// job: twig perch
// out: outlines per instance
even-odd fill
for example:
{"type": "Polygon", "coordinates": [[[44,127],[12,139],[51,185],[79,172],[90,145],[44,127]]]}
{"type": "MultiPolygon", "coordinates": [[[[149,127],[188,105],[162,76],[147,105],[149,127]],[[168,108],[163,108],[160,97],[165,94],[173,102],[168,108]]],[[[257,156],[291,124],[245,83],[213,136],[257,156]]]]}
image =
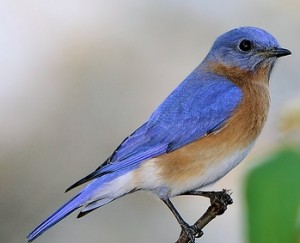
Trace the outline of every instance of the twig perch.
{"type": "MultiPolygon", "coordinates": [[[[193,226],[194,227],[199,230],[198,231],[202,233],[200,234],[195,235],[195,238],[199,238],[203,235],[202,230],[209,222],[213,220],[216,216],[221,215],[226,211],[228,205],[232,204],[233,202],[227,190],[224,189],[224,190],[216,192],[210,191],[212,192],[193,191],[183,194],[184,195],[193,195],[202,196],[210,198],[210,200],[211,204],[207,210],[196,222],[193,226]]],[[[191,241],[188,235],[183,231],[181,231],[179,238],[176,242],[177,243],[190,243],[191,241]]]]}

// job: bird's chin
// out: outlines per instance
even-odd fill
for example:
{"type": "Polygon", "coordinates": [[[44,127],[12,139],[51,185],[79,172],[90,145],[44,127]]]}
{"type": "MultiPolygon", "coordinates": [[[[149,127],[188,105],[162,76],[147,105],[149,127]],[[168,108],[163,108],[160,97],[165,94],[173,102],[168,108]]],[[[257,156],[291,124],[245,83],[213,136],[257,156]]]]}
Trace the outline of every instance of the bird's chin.
{"type": "Polygon", "coordinates": [[[252,70],[268,70],[268,72],[271,72],[277,59],[276,57],[272,56],[271,57],[264,59],[257,63],[252,67],[252,70]]]}

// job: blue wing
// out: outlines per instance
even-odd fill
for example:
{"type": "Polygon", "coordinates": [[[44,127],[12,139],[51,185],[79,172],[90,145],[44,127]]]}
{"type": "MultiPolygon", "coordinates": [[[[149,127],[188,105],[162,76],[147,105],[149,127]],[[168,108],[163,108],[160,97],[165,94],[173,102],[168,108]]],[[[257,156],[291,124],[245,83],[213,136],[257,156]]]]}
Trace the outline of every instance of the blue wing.
{"type": "Polygon", "coordinates": [[[92,173],[79,181],[67,189],[67,191],[92,179],[111,173],[115,174],[112,179],[138,167],[142,161],[170,152],[199,139],[206,135],[219,129],[223,126],[242,100],[242,91],[238,87],[228,80],[222,77],[208,73],[201,75],[194,71],[177,87],[155,111],[151,116],[148,121],[123,141],[106,162],[105,162],[92,173]]]}

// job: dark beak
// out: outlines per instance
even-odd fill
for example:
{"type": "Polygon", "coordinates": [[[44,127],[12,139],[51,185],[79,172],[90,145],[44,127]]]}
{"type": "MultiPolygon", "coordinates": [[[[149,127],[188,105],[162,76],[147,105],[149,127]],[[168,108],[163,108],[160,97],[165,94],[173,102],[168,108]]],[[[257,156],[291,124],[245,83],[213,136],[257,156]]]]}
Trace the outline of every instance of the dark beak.
{"type": "Polygon", "coordinates": [[[277,47],[271,50],[270,51],[270,55],[273,56],[277,57],[277,58],[285,56],[292,54],[289,50],[284,48],[277,47]]]}

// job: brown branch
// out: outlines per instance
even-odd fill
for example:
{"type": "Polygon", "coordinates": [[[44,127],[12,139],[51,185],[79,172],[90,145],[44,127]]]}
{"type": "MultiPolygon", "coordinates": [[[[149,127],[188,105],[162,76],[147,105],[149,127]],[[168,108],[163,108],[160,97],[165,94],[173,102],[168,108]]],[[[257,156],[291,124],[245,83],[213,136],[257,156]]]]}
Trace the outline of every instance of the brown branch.
{"type": "MultiPolygon", "coordinates": [[[[202,230],[209,222],[213,220],[216,216],[221,215],[226,211],[228,205],[232,204],[233,202],[228,191],[224,189],[224,190],[216,192],[210,191],[212,192],[193,191],[183,194],[184,195],[193,195],[202,196],[210,198],[210,202],[211,204],[207,210],[196,222],[193,226],[196,230],[197,232],[198,233],[193,236],[196,238],[200,238],[203,234],[202,230]]],[[[181,231],[179,238],[176,242],[177,243],[189,243],[192,241],[191,240],[187,234],[183,231],[181,231]]]]}

